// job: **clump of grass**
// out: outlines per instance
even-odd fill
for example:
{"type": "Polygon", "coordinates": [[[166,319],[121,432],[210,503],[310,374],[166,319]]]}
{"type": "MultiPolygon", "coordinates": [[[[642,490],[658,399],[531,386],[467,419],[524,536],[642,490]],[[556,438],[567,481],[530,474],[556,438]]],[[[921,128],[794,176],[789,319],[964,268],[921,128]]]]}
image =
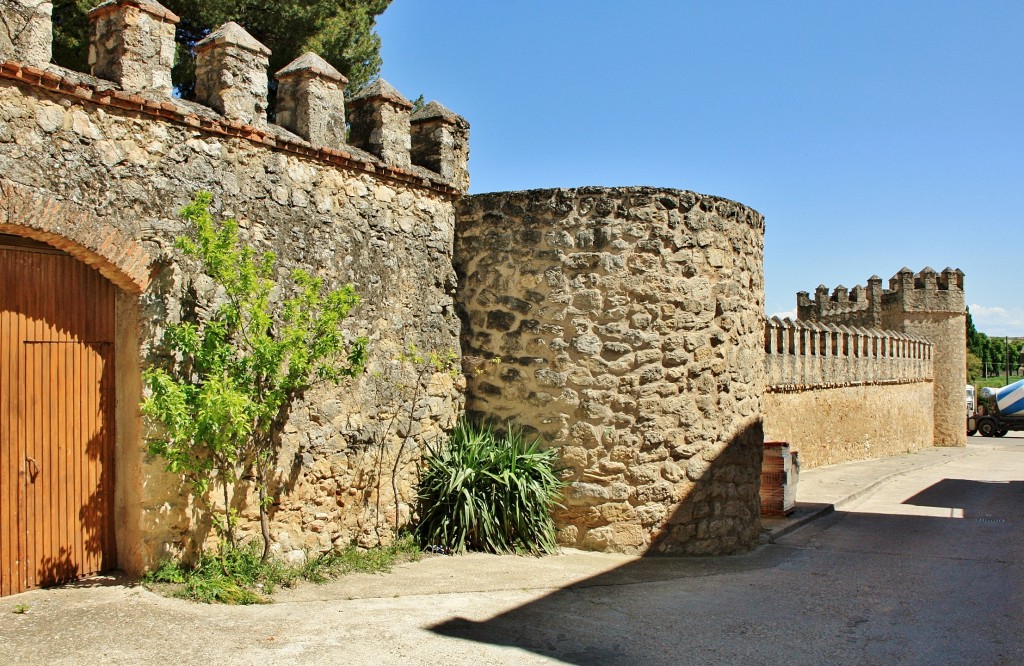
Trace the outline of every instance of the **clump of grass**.
{"type": "Polygon", "coordinates": [[[27,613],[30,607],[29,604],[21,603],[14,606],[13,611],[14,614],[23,614],[27,613]]]}
{"type": "Polygon", "coordinates": [[[301,569],[301,579],[315,583],[322,583],[352,573],[388,573],[396,563],[419,560],[422,554],[414,537],[409,534],[404,534],[390,545],[369,549],[363,549],[353,546],[337,551],[327,552],[307,561],[301,569]]]}
{"type": "Polygon", "coordinates": [[[260,549],[255,543],[235,548],[222,544],[217,550],[204,552],[193,567],[169,560],[143,576],[144,584],[167,592],[171,596],[204,603],[220,603],[238,605],[269,603],[273,592],[279,587],[292,587],[302,581],[321,584],[352,572],[386,573],[397,563],[419,559],[420,553],[415,541],[410,535],[405,535],[389,546],[367,549],[350,546],[338,551],[323,553],[301,565],[290,565],[275,559],[262,561],[260,549]]]}

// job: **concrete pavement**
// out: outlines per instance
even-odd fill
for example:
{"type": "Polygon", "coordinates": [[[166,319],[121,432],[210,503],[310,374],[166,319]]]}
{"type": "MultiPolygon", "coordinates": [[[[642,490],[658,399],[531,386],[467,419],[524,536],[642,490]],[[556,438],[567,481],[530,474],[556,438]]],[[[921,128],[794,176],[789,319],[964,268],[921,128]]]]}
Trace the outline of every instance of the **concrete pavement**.
{"type": "MultiPolygon", "coordinates": [[[[925,449],[903,455],[839,464],[811,469],[800,472],[794,512],[783,518],[763,518],[762,523],[769,541],[773,542],[777,539],[808,523],[845,507],[869,493],[886,482],[901,475],[947,463],[953,460],[970,455],[971,448],[930,447],[925,449]]],[[[980,445],[984,439],[978,436],[970,442],[980,445]]]]}

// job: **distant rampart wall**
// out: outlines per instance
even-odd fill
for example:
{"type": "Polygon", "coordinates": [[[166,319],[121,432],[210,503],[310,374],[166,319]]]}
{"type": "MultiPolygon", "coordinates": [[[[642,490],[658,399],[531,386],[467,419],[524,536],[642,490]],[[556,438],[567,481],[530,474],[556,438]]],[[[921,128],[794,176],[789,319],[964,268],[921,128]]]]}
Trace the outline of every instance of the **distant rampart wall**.
{"type": "Polygon", "coordinates": [[[767,321],[765,329],[766,381],[771,390],[779,392],[861,384],[886,384],[931,381],[933,374],[932,344],[925,338],[893,331],[785,320],[776,317],[767,321]]]}
{"type": "Polygon", "coordinates": [[[962,446],[966,445],[964,390],[966,378],[966,324],[964,286],[964,273],[958,269],[948,268],[938,272],[928,266],[916,273],[908,268],[901,269],[889,279],[888,289],[884,289],[882,279],[875,275],[868,279],[866,287],[859,285],[850,290],[840,285],[831,291],[823,284],[816,289],[813,297],[807,292],[797,293],[797,316],[800,322],[865,327],[899,332],[925,338],[933,344],[933,389],[934,423],[933,443],[937,446],[962,446]]]}
{"type": "Polygon", "coordinates": [[[804,468],[903,453],[931,445],[934,427],[932,343],[924,338],[899,332],[770,318],[765,327],[766,376],[765,409],[765,438],[788,441],[799,454],[804,468]]]}

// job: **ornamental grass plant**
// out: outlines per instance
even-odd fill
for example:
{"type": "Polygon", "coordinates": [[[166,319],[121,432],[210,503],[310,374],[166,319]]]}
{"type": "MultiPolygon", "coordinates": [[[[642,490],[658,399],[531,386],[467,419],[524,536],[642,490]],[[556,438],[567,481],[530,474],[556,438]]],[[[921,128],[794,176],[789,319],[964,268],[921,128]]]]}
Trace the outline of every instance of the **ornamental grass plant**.
{"type": "Polygon", "coordinates": [[[457,553],[473,550],[501,553],[540,554],[557,552],[556,533],[551,513],[564,484],[557,475],[555,451],[540,449],[540,440],[526,441],[520,428],[511,425],[501,432],[495,430],[492,425],[477,425],[462,419],[444,446],[428,450],[424,460],[425,467],[418,489],[418,506],[419,520],[415,532],[421,546],[457,553]]]}

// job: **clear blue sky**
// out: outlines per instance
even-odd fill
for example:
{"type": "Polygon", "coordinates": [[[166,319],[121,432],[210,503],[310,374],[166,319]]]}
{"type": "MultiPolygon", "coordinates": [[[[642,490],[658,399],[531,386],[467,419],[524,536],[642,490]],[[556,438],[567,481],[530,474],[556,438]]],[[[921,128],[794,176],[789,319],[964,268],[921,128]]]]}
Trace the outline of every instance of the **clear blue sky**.
{"type": "Polygon", "coordinates": [[[813,291],[817,284],[855,286],[876,273],[886,280],[902,267],[960,268],[967,274],[967,296],[977,328],[991,335],[1024,336],[1024,207],[1024,1],[833,1],[539,0],[396,0],[379,20],[384,62],[382,76],[410,98],[437,99],[471,122],[471,192],[591,185],[655,185],[729,197],[761,211],[766,217],[766,307],[768,315],[794,310],[796,291],[813,291]]]}

